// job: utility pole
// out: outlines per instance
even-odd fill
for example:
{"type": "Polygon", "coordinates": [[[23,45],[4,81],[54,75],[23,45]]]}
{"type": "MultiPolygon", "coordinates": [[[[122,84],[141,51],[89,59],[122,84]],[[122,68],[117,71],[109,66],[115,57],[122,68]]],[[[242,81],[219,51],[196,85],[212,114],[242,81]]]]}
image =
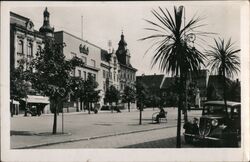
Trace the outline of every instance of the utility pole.
{"type": "Polygon", "coordinates": [[[83,39],[83,16],[81,16],[81,39],[83,39]]]}

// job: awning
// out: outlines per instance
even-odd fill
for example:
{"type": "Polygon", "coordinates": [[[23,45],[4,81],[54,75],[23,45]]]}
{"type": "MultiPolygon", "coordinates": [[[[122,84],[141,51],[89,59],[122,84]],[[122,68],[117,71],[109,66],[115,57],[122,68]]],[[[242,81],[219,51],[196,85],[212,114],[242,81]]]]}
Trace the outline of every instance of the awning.
{"type": "MultiPolygon", "coordinates": [[[[50,102],[49,103],[49,98],[45,96],[41,96],[31,95],[27,95],[27,102],[30,103],[38,103],[49,104],[50,102]]],[[[25,100],[24,98],[23,100],[25,100]]]]}

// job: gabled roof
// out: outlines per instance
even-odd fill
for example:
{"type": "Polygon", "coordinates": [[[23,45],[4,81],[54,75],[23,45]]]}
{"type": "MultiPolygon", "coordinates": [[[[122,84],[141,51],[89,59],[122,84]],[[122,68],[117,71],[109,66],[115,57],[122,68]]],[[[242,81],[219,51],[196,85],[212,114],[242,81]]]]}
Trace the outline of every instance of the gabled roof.
{"type": "Polygon", "coordinates": [[[160,89],[160,86],[162,81],[164,77],[164,75],[145,75],[141,76],[136,76],[136,80],[139,82],[141,82],[151,89],[152,87],[152,89],[155,88],[160,89]]]}
{"type": "Polygon", "coordinates": [[[17,24],[18,25],[26,28],[27,23],[31,20],[30,19],[26,17],[20,15],[13,12],[10,12],[10,24],[17,24]]]}
{"type": "Polygon", "coordinates": [[[173,85],[175,83],[175,79],[177,78],[173,77],[164,77],[161,84],[160,88],[162,89],[166,89],[173,85]]]}
{"type": "MultiPolygon", "coordinates": [[[[213,85],[217,88],[223,88],[223,84],[224,80],[223,82],[223,76],[219,75],[210,75],[209,78],[208,83],[208,87],[213,85]]],[[[227,84],[231,84],[232,82],[230,79],[226,78],[226,82],[227,84]]]]}

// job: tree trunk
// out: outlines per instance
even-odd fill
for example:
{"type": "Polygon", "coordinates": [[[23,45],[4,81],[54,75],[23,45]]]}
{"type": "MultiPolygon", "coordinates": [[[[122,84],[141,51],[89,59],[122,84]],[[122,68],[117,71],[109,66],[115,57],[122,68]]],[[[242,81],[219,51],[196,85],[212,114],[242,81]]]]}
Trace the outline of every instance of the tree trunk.
{"type": "Polygon", "coordinates": [[[83,104],[81,100],[80,101],[80,109],[82,112],[83,108],[83,104]]]}
{"type": "Polygon", "coordinates": [[[27,96],[25,99],[25,113],[24,115],[26,118],[27,114],[27,96]]]}
{"type": "Polygon", "coordinates": [[[54,113],[54,117],[53,128],[53,134],[56,134],[57,132],[57,113],[58,109],[57,111],[58,105],[58,103],[55,103],[58,101],[53,101],[56,102],[52,105],[55,107],[54,113]]]}
{"type": "Polygon", "coordinates": [[[227,113],[227,104],[226,91],[227,87],[226,89],[226,81],[225,70],[223,70],[223,94],[224,102],[226,111],[227,113]]]}
{"type": "Polygon", "coordinates": [[[110,102],[111,109],[111,113],[113,113],[113,107],[111,103],[110,102]]]}
{"type": "Polygon", "coordinates": [[[139,110],[140,108],[139,121],[139,125],[143,124],[142,123],[142,107],[140,106],[139,110]]]}
{"type": "Polygon", "coordinates": [[[10,110],[11,116],[12,118],[14,113],[13,112],[14,107],[13,109],[14,105],[13,102],[13,98],[11,101],[11,105],[10,110]]]}
{"type": "Polygon", "coordinates": [[[179,94],[178,109],[177,124],[177,131],[176,144],[176,148],[181,148],[181,114],[183,102],[183,79],[184,79],[182,75],[180,75],[179,90],[179,94]]]}
{"type": "Polygon", "coordinates": [[[187,77],[185,77],[184,85],[185,83],[184,88],[185,86],[185,105],[184,106],[186,107],[183,107],[184,119],[185,124],[187,122],[188,122],[187,108],[187,77]]]}
{"type": "Polygon", "coordinates": [[[88,110],[88,114],[90,114],[90,104],[91,103],[87,102],[88,110]]]}
{"type": "Polygon", "coordinates": [[[130,102],[128,102],[128,110],[130,113],[130,102]]]}
{"type": "Polygon", "coordinates": [[[76,103],[77,101],[76,108],[76,112],[79,112],[79,100],[77,98],[76,103]]]}

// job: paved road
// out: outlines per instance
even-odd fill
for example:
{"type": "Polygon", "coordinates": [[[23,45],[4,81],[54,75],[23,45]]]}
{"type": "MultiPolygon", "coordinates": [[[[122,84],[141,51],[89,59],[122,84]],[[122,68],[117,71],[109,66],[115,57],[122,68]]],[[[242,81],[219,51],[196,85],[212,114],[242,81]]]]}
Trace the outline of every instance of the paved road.
{"type": "MultiPolygon", "coordinates": [[[[173,128],[167,128],[156,130],[142,132],[138,133],[134,133],[123,135],[100,138],[91,140],[77,141],[79,142],[63,143],[54,145],[38,147],[41,149],[48,149],[53,148],[60,149],[67,148],[71,149],[86,148],[175,148],[176,146],[176,139],[175,137],[176,133],[176,129],[175,127],[173,128]]],[[[183,143],[182,147],[194,147],[190,145],[186,145],[183,140],[182,144],[183,143]]]]}
{"type": "MultiPolygon", "coordinates": [[[[127,111],[120,113],[101,112],[97,114],[92,114],[90,115],[85,112],[69,114],[64,115],[64,132],[69,133],[62,135],[51,135],[53,119],[53,115],[43,115],[39,117],[24,117],[20,116],[11,118],[11,131],[13,135],[11,137],[11,148],[18,148],[33,145],[56,142],[61,142],[69,140],[86,138],[102,136],[113,134],[117,134],[136,131],[150,130],[155,129],[174,127],[176,126],[176,113],[177,109],[170,108],[172,109],[166,109],[168,112],[168,122],[159,124],[152,124],[151,118],[153,113],[158,110],[147,109],[143,111],[142,121],[142,125],[139,125],[139,112],[135,110],[131,112],[127,112],[127,111]]],[[[61,130],[61,116],[58,117],[58,132],[62,131],[61,130]]],[[[192,116],[199,116],[201,112],[199,111],[196,111],[189,113],[192,116]]],[[[148,138],[143,141],[147,142],[148,138]]],[[[122,145],[121,147],[126,146],[122,145]]],[[[130,144],[134,144],[133,142],[130,144]]],[[[153,140],[155,139],[148,139],[153,140]]]]}

